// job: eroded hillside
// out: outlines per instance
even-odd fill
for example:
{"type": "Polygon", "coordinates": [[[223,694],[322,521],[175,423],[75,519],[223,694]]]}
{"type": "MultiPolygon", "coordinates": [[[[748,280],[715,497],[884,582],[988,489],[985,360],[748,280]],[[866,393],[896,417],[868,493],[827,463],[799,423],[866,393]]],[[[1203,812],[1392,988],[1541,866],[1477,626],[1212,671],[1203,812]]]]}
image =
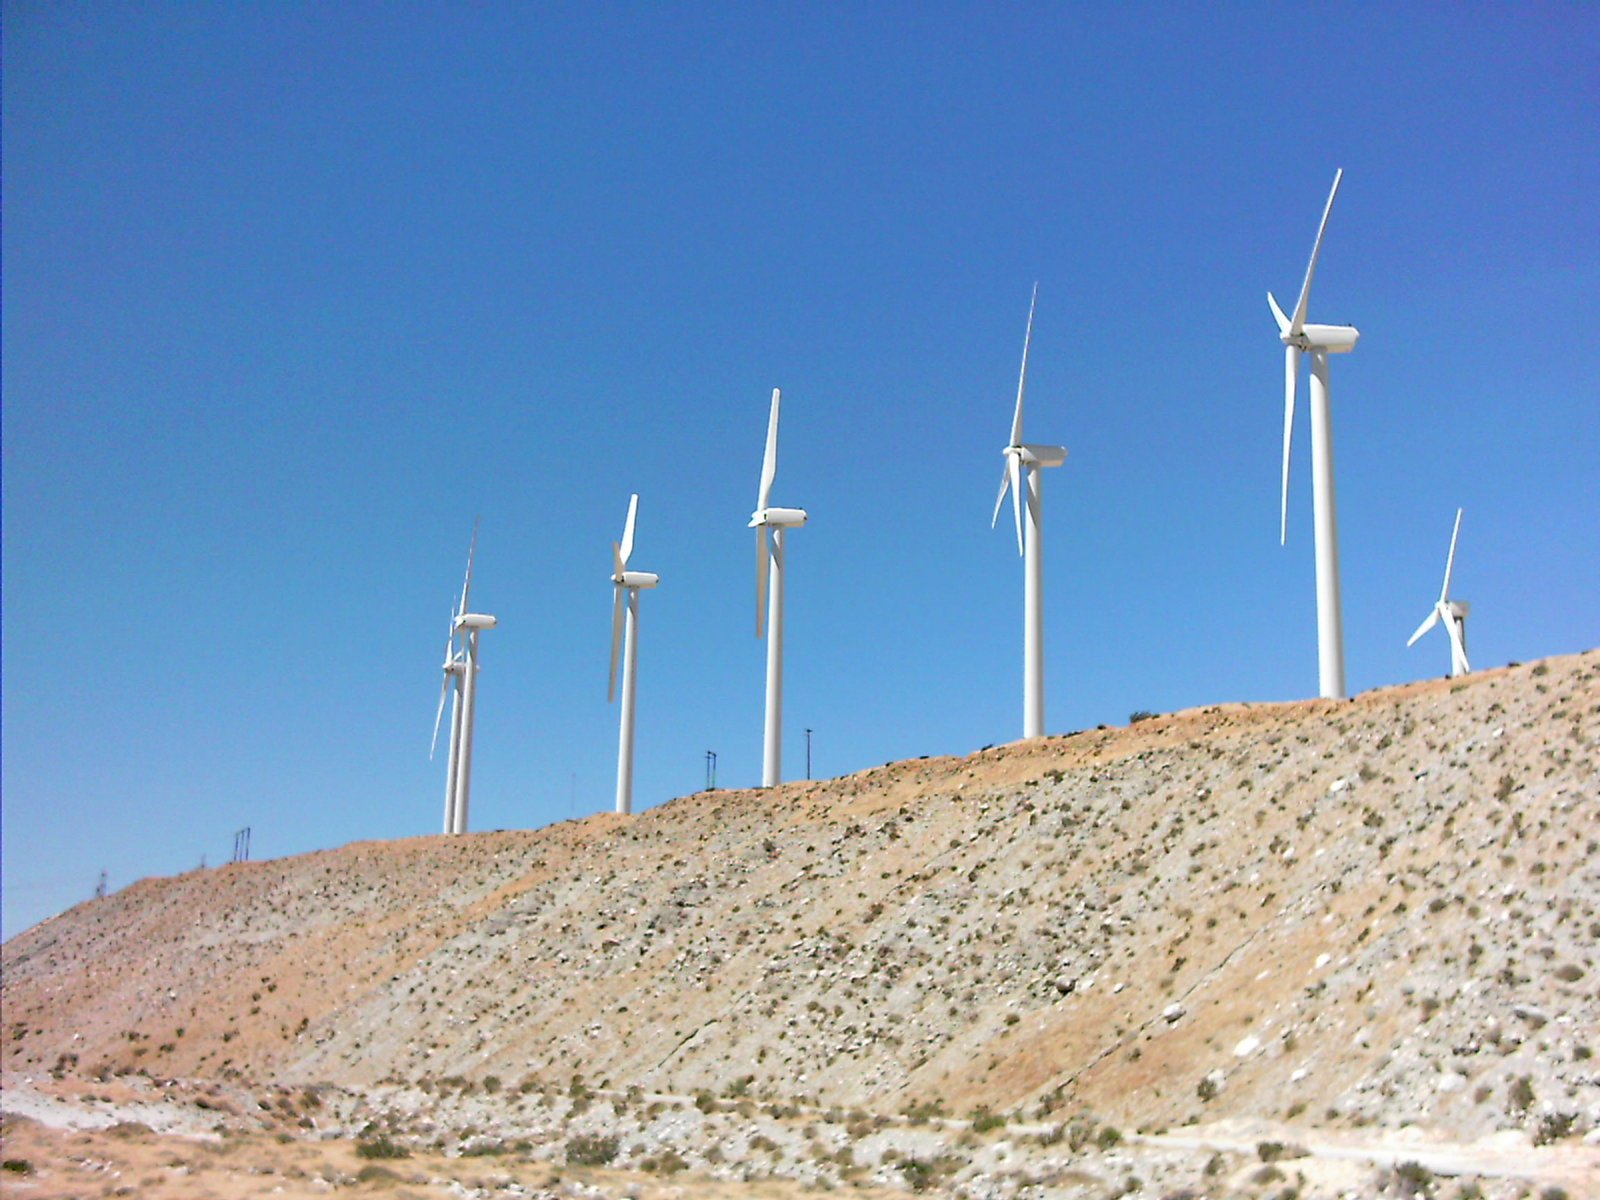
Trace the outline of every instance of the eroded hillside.
{"type": "Polygon", "coordinates": [[[1019,1112],[1036,1119],[1088,1111],[1126,1126],[1165,1127],[1230,1116],[1309,1120],[1326,1127],[1419,1123],[1469,1138],[1505,1127],[1578,1133],[1600,1122],[1600,1071],[1592,1057],[1600,1017],[1600,654],[1595,653],[1364,694],[1349,702],[1220,706],[950,758],[899,763],[836,780],[688,796],[631,818],[600,816],[543,830],[414,839],[147,880],[32,928],[3,947],[5,1069],[243,1078],[275,1083],[538,1079],[669,1093],[747,1094],[890,1113],[922,1106],[1019,1112]]]}

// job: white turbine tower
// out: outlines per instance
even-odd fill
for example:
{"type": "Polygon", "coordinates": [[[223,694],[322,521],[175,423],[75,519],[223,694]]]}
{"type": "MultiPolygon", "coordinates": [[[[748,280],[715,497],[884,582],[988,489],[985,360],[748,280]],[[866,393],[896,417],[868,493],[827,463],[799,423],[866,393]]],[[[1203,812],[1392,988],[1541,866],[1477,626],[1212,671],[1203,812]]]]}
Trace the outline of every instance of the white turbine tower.
{"type": "Polygon", "coordinates": [[[762,787],[771,787],[780,783],[781,765],[783,571],[785,530],[802,526],[808,517],[803,509],[768,507],[768,497],[776,474],[780,389],[773,389],[768,429],[756,508],[748,524],[757,530],[757,597],[756,636],[761,639],[764,629],[767,640],[767,667],[762,787]]]}
{"type": "Polygon", "coordinates": [[[633,549],[638,498],[638,494],[632,494],[621,542],[612,544],[614,569],[612,577],[614,595],[608,704],[615,696],[619,642],[624,644],[622,688],[616,795],[616,813],[631,814],[638,611],[638,595],[641,590],[655,588],[660,578],[654,573],[627,570],[627,565],[633,549]]]}
{"type": "Polygon", "coordinates": [[[445,833],[466,833],[468,825],[473,730],[475,712],[476,680],[479,668],[479,633],[496,626],[496,617],[469,612],[470,582],[477,530],[475,525],[459,607],[453,615],[444,669],[446,673],[435,724],[435,746],[446,693],[454,677],[458,694],[452,705],[451,745],[447,774],[445,820],[445,833]],[[462,649],[457,651],[455,641],[457,635],[463,639],[462,649]]]}
{"type": "Polygon", "coordinates": [[[456,776],[461,737],[461,701],[462,679],[465,668],[465,656],[456,646],[455,621],[458,614],[453,601],[443,667],[444,672],[429,759],[434,757],[447,694],[450,698],[452,719],[449,734],[443,827],[442,831],[447,834],[455,832],[456,776]]]}
{"type": "Polygon", "coordinates": [[[1458,508],[1448,554],[1445,574],[1439,598],[1432,610],[1406,643],[1408,647],[1412,645],[1438,622],[1442,621],[1449,637],[1451,652],[1450,676],[1455,677],[1470,672],[1465,643],[1465,622],[1469,612],[1469,605],[1464,602],[1453,601],[1448,598],[1454,555],[1463,510],[1458,508]]]}
{"type": "Polygon", "coordinates": [[[1285,541],[1290,450],[1300,355],[1308,352],[1312,355],[1310,393],[1319,673],[1320,696],[1337,700],[1346,697],[1339,581],[1328,356],[1353,350],[1359,335],[1354,327],[1309,324],[1305,321],[1309,294],[1329,216],[1342,176],[1342,168],[1335,175],[1293,317],[1286,317],[1270,291],[1267,297],[1285,347],[1285,399],[1280,526],[1280,545],[1285,541]]]}
{"type": "Polygon", "coordinates": [[[1010,441],[1002,452],[1006,459],[1001,486],[990,525],[994,528],[1008,489],[1012,494],[1019,553],[1025,560],[1024,669],[1023,696],[1024,738],[1032,738],[1044,735],[1043,634],[1042,605],[1042,514],[1040,469],[1063,465],[1068,451],[1063,447],[1023,443],[1023,409],[1027,363],[1037,291],[1036,283],[1031,301],[1010,441]],[[1024,489],[1026,493],[1027,518],[1022,514],[1024,489]]]}

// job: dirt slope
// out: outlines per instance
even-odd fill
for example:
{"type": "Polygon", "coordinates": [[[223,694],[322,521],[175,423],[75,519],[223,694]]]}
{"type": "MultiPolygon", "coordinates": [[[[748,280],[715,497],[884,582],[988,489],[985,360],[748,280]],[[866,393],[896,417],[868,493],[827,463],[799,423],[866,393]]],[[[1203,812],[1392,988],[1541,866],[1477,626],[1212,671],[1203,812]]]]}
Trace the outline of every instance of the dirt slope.
{"type": "Polygon", "coordinates": [[[273,1083],[539,1079],[682,1094],[702,1089],[891,1112],[933,1102],[962,1115],[982,1105],[1038,1118],[1085,1112],[1133,1128],[1235,1118],[1313,1121],[1324,1128],[1418,1124],[1468,1139],[1515,1127],[1536,1138],[1574,1136],[1600,1124],[1600,853],[1600,652],[1524,666],[1368,693],[1348,702],[1219,706],[949,758],[899,763],[831,781],[692,795],[628,819],[605,815],[536,831],[411,839],[147,880],[27,930],[4,945],[0,1065],[10,1072],[254,1079],[273,1083]]]}

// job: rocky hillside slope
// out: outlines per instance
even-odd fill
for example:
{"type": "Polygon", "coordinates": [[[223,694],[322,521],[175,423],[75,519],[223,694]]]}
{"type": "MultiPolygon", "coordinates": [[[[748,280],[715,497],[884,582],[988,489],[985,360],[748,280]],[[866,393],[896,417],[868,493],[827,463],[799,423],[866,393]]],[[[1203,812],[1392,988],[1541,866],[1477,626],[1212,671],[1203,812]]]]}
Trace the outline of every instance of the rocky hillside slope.
{"type": "Polygon", "coordinates": [[[1600,651],[1368,693],[1346,702],[1222,706],[764,791],[706,791],[626,819],[607,815],[539,830],[373,843],[144,881],[43,923],[4,944],[0,1064],[9,1072],[238,1078],[285,1084],[527,1080],[683,1094],[703,1091],[890,1112],[988,1109],[1041,1119],[1088,1112],[1132,1129],[1249,1117],[1307,1121],[1324,1128],[1415,1123],[1469,1138],[1512,1127],[1547,1140],[1600,1125],[1600,651]]]}

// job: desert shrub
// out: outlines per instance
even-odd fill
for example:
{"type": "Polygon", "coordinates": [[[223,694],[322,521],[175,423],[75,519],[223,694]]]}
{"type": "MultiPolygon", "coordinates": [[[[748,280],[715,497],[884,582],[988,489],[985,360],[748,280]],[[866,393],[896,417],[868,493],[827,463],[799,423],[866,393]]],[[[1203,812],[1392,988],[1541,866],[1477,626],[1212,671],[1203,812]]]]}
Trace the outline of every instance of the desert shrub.
{"type": "Polygon", "coordinates": [[[1533,1138],[1533,1144],[1537,1146],[1546,1145],[1564,1138],[1573,1131],[1576,1121],[1576,1114],[1553,1112],[1542,1116],[1533,1138]]]}
{"type": "Polygon", "coordinates": [[[21,1175],[30,1175],[34,1173],[34,1167],[28,1159],[10,1158],[0,1162],[0,1170],[10,1173],[21,1175]]]}
{"type": "Polygon", "coordinates": [[[1208,1101],[1216,1096],[1219,1090],[1218,1085],[1212,1077],[1208,1075],[1200,1080],[1196,1090],[1198,1098],[1202,1101],[1208,1101]]]}
{"type": "Polygon", "coordinates": [[[569,1165],[592,1166],[603,1166],[610,1163],[616,1158],[619,1148],[619,1139],[615,1136],[587,1135],[576,1135],[568,1140],[566,1147],[566,1159],[569,1165]]]}
{"type": "Polygon", "coordinates": [[[1399,1195],[1410,1197],[1432,1195],[1434,1180],[1431,1171],[1415,1161],[1407,1161],[1398,1164],[1393,1168],[1392,1177],[1399,1195]]]}
{"type": "Polygon", "coordinates": [[[1006,1122],[1006,1118],[1002,1115],[992,1113],[986,1107],[974,1110],[971,1120],[971,1127],[974,1132],[981,1134],[1003,1126],[1006,1122]]]}
{"type": "Polygon", "coordinates": [[[358,1182],[370,1184],[375,1183],[385,1183],[399,1180],[397,1173],[386,1167],[373,1163],[369,1163],[361,1168],[356,1177],[358,1182]]]}
{"type": "Polygon", "coordinates": [[[1511,1085],[1508,1093],[1507,1104],[1509,1110],[1518,1113],[1525,1112],[1533,1103],[1535,1098],[1530,1076],[1524,1075],[1516,1078],[1511,1085]]]}
{"type": "Polygon", "coordinates": [[[1096,1143],[1102,1149],[1110,1149],[1122,1142],[1122,1136],[1116,1128],[1108,1125],[1101,1128],[1096,1137],[1096,1143]]]}
{"type": "Polygon", "coordinates": [[[392,1141],[386,1136],[380,1136],[372,1139],[359,1141],[356,1147],[358,1157],[375,1160],[392,1159],[402,1159],[410,1156],[409,1149],[392,1141]]]}
{"type": "Polygon", "coordinates": [[[1154,718],[1157,714],[1148,710],[1141,710],[1132,711],[1129,720],[1130,724],[1137,724],[1154,718]]]}
{"type": "Polygon", "coordinates": [[[502,1084],[502,1080],[497,1075],[491,1074],[484,1077],[482,1084],[483,1088],[486,1093],[493,1094],[501,1090],[502,1084]]]}

